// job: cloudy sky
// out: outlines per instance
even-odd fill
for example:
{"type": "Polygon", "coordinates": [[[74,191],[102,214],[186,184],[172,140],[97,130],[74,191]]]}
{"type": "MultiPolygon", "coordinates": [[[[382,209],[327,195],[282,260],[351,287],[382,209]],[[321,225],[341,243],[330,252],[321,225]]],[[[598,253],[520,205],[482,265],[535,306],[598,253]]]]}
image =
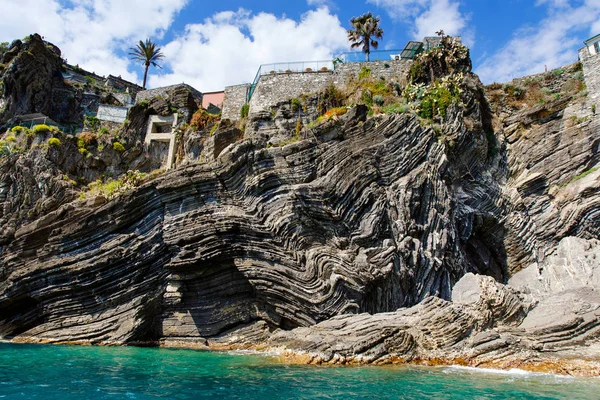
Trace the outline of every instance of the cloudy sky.
{"type": "Polygon", "coordinates": [[[252,81],[260,64],[273,62],[329,60],[341,52],[349,50],[346,34],[351,18],[368,11],[380,16],[385,35],[379,49],[402,49],[407,41],[431,35],[441,29],[451,35],[461,35],[470,48],[475,70],[485,83],[504,82],[514,77],[538,72],[577,61],[577,49],[583,46],[582,41],[600,32],[600,0],[240,0],[234,1],[175,0],[0,0],[0,9],[5,17],[0,24],[0,41],[10,41],[37,32],[61,48],[68,62],[105,76],[111,73],[141,83],[143,69],[128,59],[127,50],[141,39],[150,38],[161,46],[166,57],[160,69],[150,69],[149,87],[185,82],[204,92],[222,90],[224,86],[252,81]]]}

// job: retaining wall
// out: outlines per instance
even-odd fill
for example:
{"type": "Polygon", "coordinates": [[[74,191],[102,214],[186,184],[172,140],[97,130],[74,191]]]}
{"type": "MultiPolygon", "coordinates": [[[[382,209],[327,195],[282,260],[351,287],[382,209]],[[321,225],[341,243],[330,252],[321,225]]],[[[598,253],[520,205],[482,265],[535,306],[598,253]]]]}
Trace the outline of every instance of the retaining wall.
{"type": "Polygon", "coordinates": [[[298,97],[303,94],[313,93],[322,89],[333,82],[333,71],[328,71],[323,72],[278,73],[260,76],[250,101],[250,113],[255,113],[266,109],[273,105],[291,98],[298,97]]]}
{"type": "Polygon", "coordinates": [[[585,47],[579,50],[579,57],[583,66],[584,76],[588,94],[587,101],[591,107],[592,103],[595,109],[597,107],[600,113],[600,54],[590,54],[589,49],[585,47]]]}
{"type": "Polygon", "coordinates": [[[413,62],[412,60],[386,60],[382,61],[344,63],[337,66],[335,72],[335,84],[340,85],[344,84],[346,80],[352,77],[357,77],[360,71],[365,67],[370,68],[372,77],[377,78],[382,77],[387,80],[400,82],[407,74],[413,62]]]}
{"type": "MultiPolygon", "coordinates": [[[[388,81],[401,82],[407,74],[412,64],[412,60],[387,60],[383,61],[345,63],[338,65],[335,71],[322,71],[263,74],[258,80],[250,101],[250,113],[257,113],[279,103],[301,95],[317,92],[331,84],[342,86],[352,77],[358,77],[359,72],[365,67],[370,68],[373,78],[383,78],[388,81]]],[[[240,109],[245,104],[250,84],[244,84],[225,88],[225,94],[222,111],[223,118],[238,120],[240,116],[240,109]]]]}
{"type": "Polygon", "coordinates": [[[222,118],[226,119],[225,118],[233,120],[239,120],[241,107],[246,104],[248,92],[252,84],[241,84],[243,85],[238,85],[226,87],[224,91],[224,97],[222,107],[222,118]]]}

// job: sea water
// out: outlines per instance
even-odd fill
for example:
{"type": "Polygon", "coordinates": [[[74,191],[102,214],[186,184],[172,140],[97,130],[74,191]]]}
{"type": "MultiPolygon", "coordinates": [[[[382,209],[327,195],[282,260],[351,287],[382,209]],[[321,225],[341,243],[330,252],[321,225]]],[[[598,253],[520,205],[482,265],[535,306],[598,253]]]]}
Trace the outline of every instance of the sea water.
{"type": "Polygon", "coordinates": [[[587,379],[525,373],[521,371],[499,372],[447,367],[426,368],[418,367],[327,367],[288,365],[280,363],[271,357],[260,355],[209,352],[186,350],[119,347],[96,347],[21,345],[0,343],[0,399],[170,399],[448,399],[600,399],[600,379],[587,379]]]}

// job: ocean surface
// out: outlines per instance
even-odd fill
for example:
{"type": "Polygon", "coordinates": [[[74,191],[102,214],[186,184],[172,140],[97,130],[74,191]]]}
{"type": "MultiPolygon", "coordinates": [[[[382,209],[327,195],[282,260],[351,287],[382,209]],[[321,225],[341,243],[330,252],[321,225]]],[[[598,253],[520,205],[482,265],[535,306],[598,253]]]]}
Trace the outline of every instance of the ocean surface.
{"type": "Polygon", "coordinates": [[[184,399],[460,399],[600,399],[600,379],[585,379],[519,372],[484,372],[461,368],[443,367],[432,368],[410,367],[325,367],[285,365],[263,355],[220,353],[184,350],[113,347],[96,347],[19,345],[0,343],[0,399],[7,399],[184,399]]]}

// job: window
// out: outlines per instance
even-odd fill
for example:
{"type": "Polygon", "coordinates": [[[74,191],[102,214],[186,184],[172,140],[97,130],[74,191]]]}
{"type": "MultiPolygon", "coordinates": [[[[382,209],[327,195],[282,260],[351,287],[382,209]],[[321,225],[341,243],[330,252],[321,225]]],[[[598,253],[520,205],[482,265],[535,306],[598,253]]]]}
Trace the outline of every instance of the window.
{"type": "Polygon", "coordinates": [[[599,43],[598,41],[594,43],[594,47],[595,51],[596,54],[600,54],[600,41],[599,43]]]}

